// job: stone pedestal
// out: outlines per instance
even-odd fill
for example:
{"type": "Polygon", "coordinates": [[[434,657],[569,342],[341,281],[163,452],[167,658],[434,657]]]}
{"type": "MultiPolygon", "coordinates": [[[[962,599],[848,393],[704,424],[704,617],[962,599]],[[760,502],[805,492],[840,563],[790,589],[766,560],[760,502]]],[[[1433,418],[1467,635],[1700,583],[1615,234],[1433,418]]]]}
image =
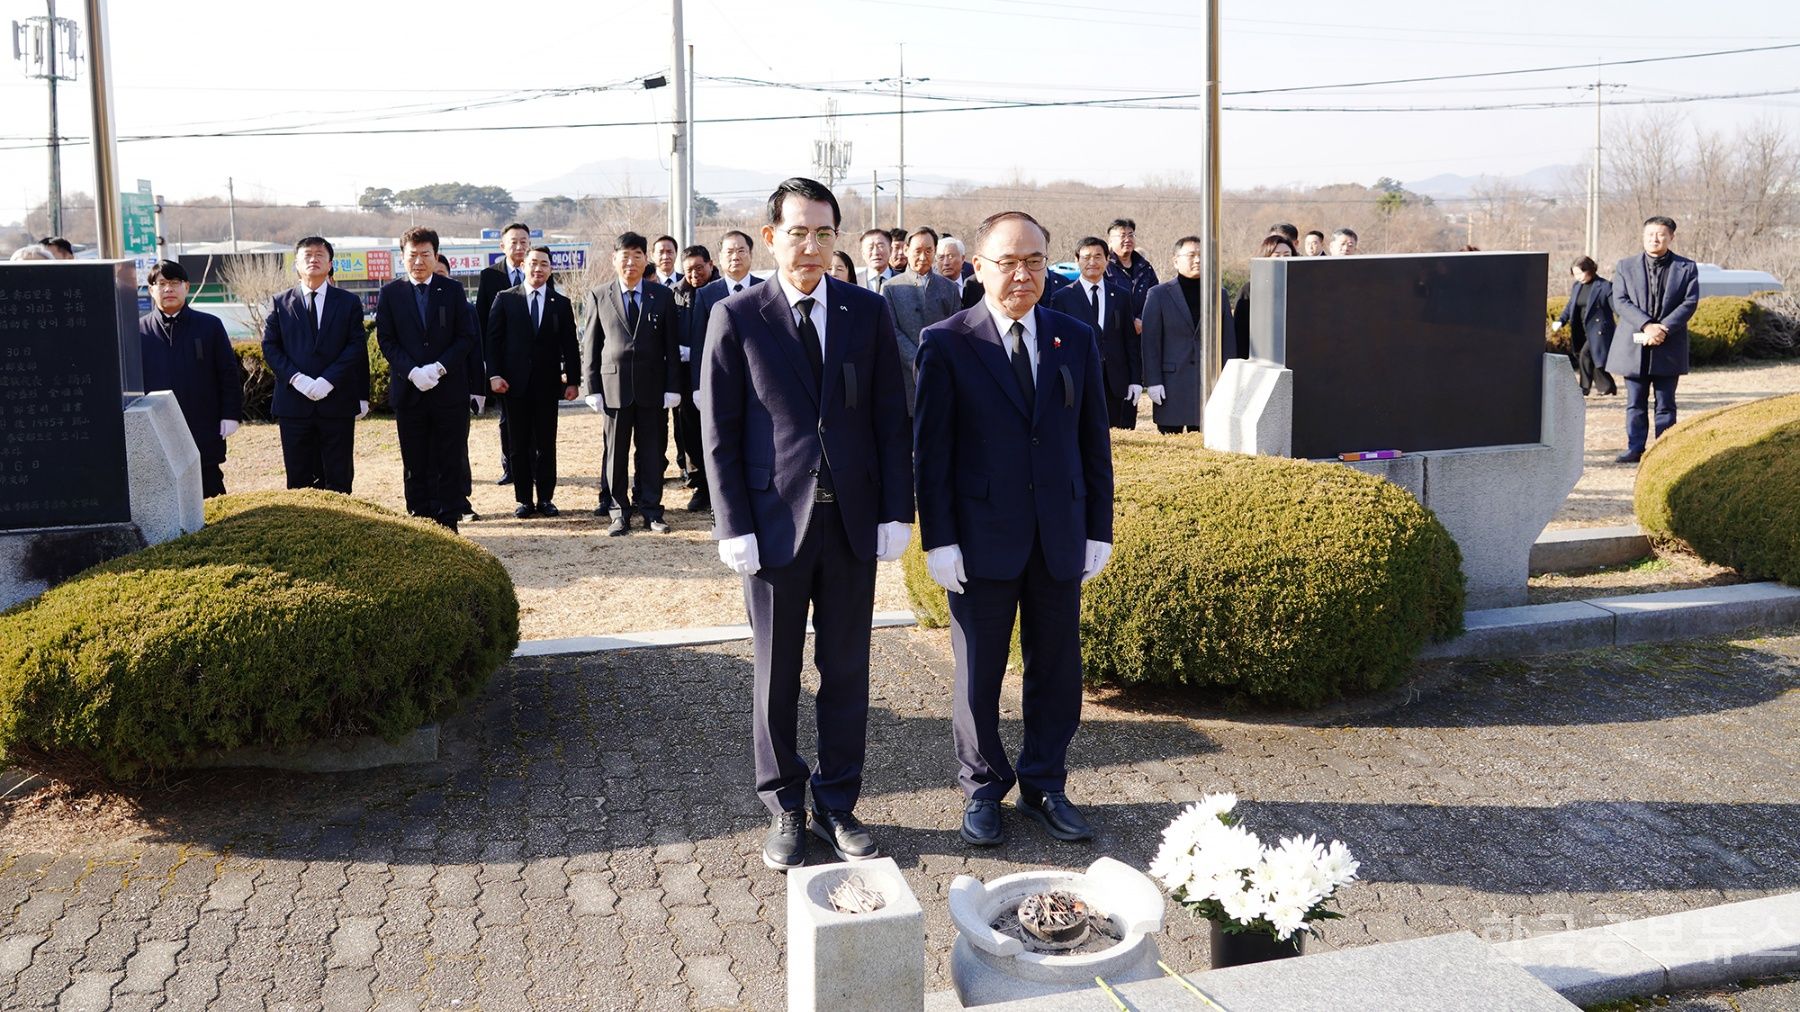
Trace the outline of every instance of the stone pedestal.
{"type": "Polygon", "coordinates": [[[892,858],[800,868],[787,873],[787,1008],[792,1012],[904,1012],[922,1009],[924,997],[924,923],[922,910],[892,858]],[[831,890],[853,875],[886,901],[880,909],[865,913],[840,913],[827,898],[831,890]]]}
{"type": "Polygon", "coordinates": [[[157,391],[138,397],[125,412],[125,431],[130,491],[131,518],[147,544],[157,544],[200,529],[203,522],[203,497],[200,456],[173,392],[157,391]]]}
{"type": "Polygon", "coordinates": [[[1214,392],[1205,405],[1202,430],[1205,444],[1208,448],[1272,456],[1290,456],[1292,451],[1293,373],[1278,364],[1261,360],[1232,359],[1226,362],[1214,392]]]}

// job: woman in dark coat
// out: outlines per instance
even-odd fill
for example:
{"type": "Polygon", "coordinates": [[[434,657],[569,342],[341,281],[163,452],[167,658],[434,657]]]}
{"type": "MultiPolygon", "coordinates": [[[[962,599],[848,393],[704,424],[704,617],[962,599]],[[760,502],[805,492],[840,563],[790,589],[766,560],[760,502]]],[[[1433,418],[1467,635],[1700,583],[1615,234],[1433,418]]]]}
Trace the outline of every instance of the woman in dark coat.
{"type": "MultiPolygon", "coordinates": [[[[1250,355],[1250,320],[1249,311],[1250,285],[1248,279],[1240,290],[1233,314],[1235,346],[1226,348],[1224,357],[1249,359],[1250,355]]],[[[1256,256],[1260,258],[1273,257],[1291,257],[1297,255],[1293,244],[1281,233],[1272,233],[1263,240],[1256,256]]]]}
{"type": "Polygon", "coordinates": [[[1616,382],[1605,369],[1606,354],[1614,335],[1615,321],[1611,307],[1612,287],[1610,282],[1598,276],[1595,260],[1583,255],[1572,264],[1571,273],[1574,279],[1568,300],[1553,329],[1569,328],[1569,358],[1584,395],[1595,389],[1605,396],[1616,393],[1616,382]]]}

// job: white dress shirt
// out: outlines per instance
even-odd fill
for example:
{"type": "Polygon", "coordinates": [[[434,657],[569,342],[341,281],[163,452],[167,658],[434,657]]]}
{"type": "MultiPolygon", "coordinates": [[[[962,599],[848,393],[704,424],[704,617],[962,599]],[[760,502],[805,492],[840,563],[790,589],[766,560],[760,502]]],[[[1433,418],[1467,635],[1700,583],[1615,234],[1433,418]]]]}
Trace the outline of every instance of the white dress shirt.
{"type": "Polygon", "coordinates": [[[316,297],[314,301],[315,325],[322,328],[324,310],[326,305],[327,291],[329,286],[328,282],[321,283],[317,289],[309,289],[303,281],[295,288],[300,294],[302,305],[307,303],[309,293],[316,292],[316,297]]]}
{"type": "Polygon", "coordinates": [[[1022,336],[1030,362],[1034,385],[1039,367],[1039,358],[1037,336],[1035,330],[1035,311],[1028,311],[1024,317],[1016,321],[1001,312],[984,299],[983,304],[993,320],[1009,358],[1013,352],[1013,340],[1009,333],[1010,329],[1015,322],[1021,323],[1024,329],[1022,336]]]}
{"type": "Polygon", "coordinates": [[[503,259],[499,264],[506,273],[509,283],[515,287],[526,282],[525,272],[522,264],[516,267],[507,260],[503,259]]]}
{"type": "Polygon", "coordinates": [[[721,270],[720,278],[725,282],[728,294],[734,293],[748,287],[750,279],[750,272],[747,271],[743,277],[735,280],[721,270]]]}
{"type": "Polygon", "coordinates": [[[1106,317],[1107,294],[1104,285],[1104,277],[1100,283],[1091,283],[1082,277],[1078,282],[1082,287],[1083,301],[1092,305],[1093,296],[1091,292],[1097,289],[1098,294],[1099,316],[1100,320],[1104,321],[1106,317]]]}
{"type": "Polygon", "coordinates": [[[791,284],[785,275],[778,272],[776,276],[790,307],[790,316],[798,329],[800,314],[797,303],[802,299],[811,298],[815,301],[809,315],[818,334],[822,361],[824,358],[827,345],[826,280],[822,277],[810,295],[802,292],[791,284]]]}

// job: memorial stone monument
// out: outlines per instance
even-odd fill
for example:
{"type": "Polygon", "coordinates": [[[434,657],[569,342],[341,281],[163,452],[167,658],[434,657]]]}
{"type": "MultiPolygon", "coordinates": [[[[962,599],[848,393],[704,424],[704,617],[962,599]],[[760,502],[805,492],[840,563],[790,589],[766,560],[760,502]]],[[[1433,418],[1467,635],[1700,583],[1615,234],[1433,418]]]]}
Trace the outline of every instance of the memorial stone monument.
{"type": "Polygon", "coordinates": [[[1400,457],[1348,464],[1400,484],[1434,512],[1461,548],[1470,608],[1524,604],[1531,547],[1581,475],[1585,406],[1563,356],[1546,355],[1542,338],[1548,256],[1542,253],[1464,253],[1252,260],[1251,270],[1251,359],[1229,361],[1206,407],[1203,430],[1209,448],[1327,460],[1347,453],[1398,450],[1400,457]]]}
{"type": "Polygon", "coordinates": [[[198,529],[201,523],[198,454],[171,393],[143,394],[138,340],[135,265],[130,261],[28,262],[0,265],[0,608],[12,606],[101,561],[198,529]]]}

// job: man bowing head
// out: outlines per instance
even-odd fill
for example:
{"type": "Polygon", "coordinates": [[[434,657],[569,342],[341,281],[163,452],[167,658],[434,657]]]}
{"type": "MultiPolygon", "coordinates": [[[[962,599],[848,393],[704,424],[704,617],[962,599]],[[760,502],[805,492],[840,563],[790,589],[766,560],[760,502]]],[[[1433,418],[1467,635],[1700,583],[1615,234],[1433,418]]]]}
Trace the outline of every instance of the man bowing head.
{"type": "Polygon", "coordinates": [[[973,845],[992,846],[1004,841],[999,802],[1019,783],[1019,809],[1061,840],[1088,840],[1093,830],[1065,795],[1066,752],[1078,726],[1082,697],[1079,635],[1080,585],[1102,569],[1111,553],[1113,488],[1105,388],[1094,332],[1087,323],[1038,305],[1044,290],[1049,235],[1029,214],[1009,210],[983,221],[972,242],[983,301],[924,331],[918,356],[915,457],[919,521],[930,576],[948,591],[955,663],[953,732],[966,804],[960,835],[973,845]],[[999,734],[998,703],[1016,613],[1021,623],[1024,737],[1016,763],[1010,762],[999,734]]]}
{"type": "Polygon", "coordinates": [[[722,561],[742,576],[754,650],[754,738],[756,790],[773,817],[761,854],[767,867],[785,871],[805,862],[805,799],[809,782],[813,801],[812,829],[844,861],[880,855],[869,831],[854,817],[864,763],[871,625],[877,561],[895,561],[909,543],[912,515],[906,411],[893,323],[881,296],[827,277],[841,214],[830,189],[810,179],[790,178],[770,196],[761,237],[778,267],[774,281],[727,296],[709,314],[701,365],[700,404],[703,444],[722,561]],[[798,752],[796,718],[809,608],[815,631],[817,765],[813,770],[798,752]]]}

